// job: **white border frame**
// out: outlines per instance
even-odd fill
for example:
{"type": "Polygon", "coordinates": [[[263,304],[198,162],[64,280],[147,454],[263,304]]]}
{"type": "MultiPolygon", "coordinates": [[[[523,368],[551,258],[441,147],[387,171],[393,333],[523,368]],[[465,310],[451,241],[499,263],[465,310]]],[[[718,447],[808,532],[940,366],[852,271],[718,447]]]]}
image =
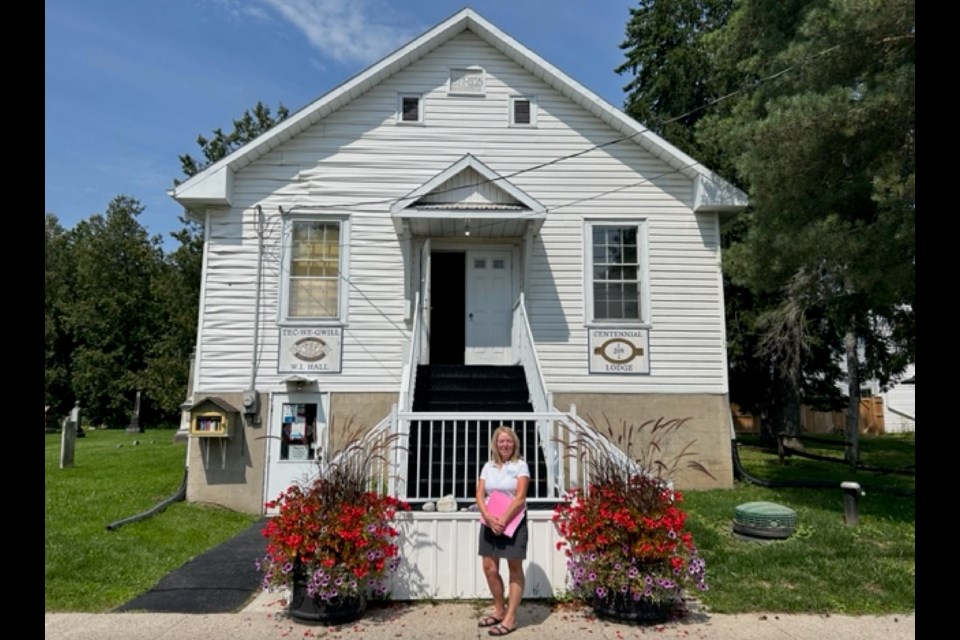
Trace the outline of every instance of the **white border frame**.
{"type": "Polygon", "coordinates": [[[285,219],[282,237],[282,248],[280,282],[280,296],[278,308],[278,326],[342,326],[347,323],[349,297],[348,293],[350,254],[350,218],[346,215],[323,216],[300,214],[285,219]],[[338,222],[340,226],[340,250],[338,296],[338,316],[334,318],[310,317],[289,317],[288,312],[290,264],[292,257],[292,233],[293,225],[298,222],[338,222]]]}
{"type": "Polygon", "coordinates": [[[643,327],[649,328],[651,322],[650,303],[649,234],[648,221],[644,218],[630,217],[632,218],[596,218],[584,219],[583,234],[583,279],[584,325],[588,327],[605,328],[616,327],[633,329],[643,327]],[[640,318],[636,320],[615,319],[611,320],[599,320],[593,317],[593,268],[592,231],[594,226],[611,226],[636,226],[638,239],[638,265],[641,272],[639,277],[640,289],[640,318]]]}
{"type": "Polygon", "coordinates": [[[523,128],[536,128],[537,124],[537,100],[535,96],[521,95],[517,95],[509,97],[509,109],[508,118],[510,127],[523,128]],[[520,100],[524,100],[529,102],[530,108],[530,123],[517,123],[515,120],[515,103],[520,100]]]}
{"type": "Polygon", "coordinates": [[[406,92],[408,93],[397,93],[397,103],[395,116],[396,124],[401,125],[412,125],[423,124],[425,117],[425,102],[423,94],[406,92]],[[403,120],[403,101],[407,98],[416,98],[418,102],[418,120],[403,120]]]}

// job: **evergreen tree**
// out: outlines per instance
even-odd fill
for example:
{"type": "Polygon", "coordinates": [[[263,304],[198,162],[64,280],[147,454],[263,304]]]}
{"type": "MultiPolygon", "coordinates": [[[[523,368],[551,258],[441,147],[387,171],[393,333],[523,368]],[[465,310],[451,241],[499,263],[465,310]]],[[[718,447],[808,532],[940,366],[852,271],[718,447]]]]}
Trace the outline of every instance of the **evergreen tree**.
{"type": "Polygon", "coordinates": [[[75,276],[71,293],[62,303],[64,325],[74,343],[71,358],[71,391],[91,422],[110,426],[124,426],[128,424],[138,390],[144,387],[145,356],[159,332],[157,300],[152,295],[151,286],[163,257],[159,236],[149,237],[137,218],[144,209],[136,199],[121,195],[110,201],[105,215],[96,214],[77,224],[70,234],[70,249],[75,266],[75,276]]]}
{"type": "Polygon", "coordinates": [[[620,74],[629,74],[630,78],[624,88],[627,93],[625,109],[628,114],[685,152],[715,168],[720,165],[703,156],[694,138],[695,124],[708,112],[704,109],[718,98],[716,70],[711,61],[712,54],[706,44],[706,36],[725,24],[734,0],[639,0],[636,7],[630,9],[630,18],[626,26],[626,38],[619,47],[625,51],[625,62],[615,70],[620,74]]]}
{"type": "Polygon", "coordinates": [[[70,360],[73,347],[71,337],[64,324],[64,304],[71,296],[73,273],[72,254],[69,247],[69,235],[60,224],[55,214],[47,213],[45,217],[45,403],[49,408],[49,414],[58,419],[66,415],[73,405],[70,378],[70,360]]]}
{"type": "MultiPolygon", "coordinates": [[[[914,3],[904,0],[826,0],[771,3],[760,0],[742,0],[724,27],[711,36],[711,46],[724,66],[724,77],[738,76],[755,87],[731,102],[728,108],[703,120],[699,138],[727,150],[742,181],[748,185],[752,208],[748,230],[725,254],[725,269],[733,280],[756,291],[782,292],[781,309],[803,302],[837,332],[832,348],[845,359],[848,380],[847,459],[855,465],[859,458],[858,442],[860,381],[869,375],[887,381],[914,358],[915,273],[915,18],[914,3]]],[[[784,332],[797,331],[797,326],[779,325],[784,332]]]]}

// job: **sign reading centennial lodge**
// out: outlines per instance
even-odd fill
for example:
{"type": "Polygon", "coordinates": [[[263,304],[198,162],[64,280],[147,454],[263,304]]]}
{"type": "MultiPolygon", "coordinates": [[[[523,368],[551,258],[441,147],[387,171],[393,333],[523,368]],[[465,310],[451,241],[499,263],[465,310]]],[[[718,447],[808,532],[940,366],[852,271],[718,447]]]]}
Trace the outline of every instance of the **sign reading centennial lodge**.
{"type": "Polygon", "coordinates": [[[637,374],[650,374],[649,349],[649,329],[589,329],[589,373],[637,374]]]}

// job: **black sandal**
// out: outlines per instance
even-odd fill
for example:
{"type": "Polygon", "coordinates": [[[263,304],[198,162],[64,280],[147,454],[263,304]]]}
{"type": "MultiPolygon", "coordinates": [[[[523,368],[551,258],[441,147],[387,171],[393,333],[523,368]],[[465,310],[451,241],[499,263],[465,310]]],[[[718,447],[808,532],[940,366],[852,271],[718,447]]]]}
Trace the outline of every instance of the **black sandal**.
{"type": "Polygon", "coordinates": [[[507,635],[515,631],[518,627],[509,628],[505,626],[501,623],[499,623],[494,626],[488,631],[488,635],[498,637],[507,635]]]}
{"type": "Polygon", "coordinates": [[[492,615],[488,615],[479,620],[478,625],[480,627],[493,627],[500,624],[502,622],[502,618],[497,618],[492,615]]]}

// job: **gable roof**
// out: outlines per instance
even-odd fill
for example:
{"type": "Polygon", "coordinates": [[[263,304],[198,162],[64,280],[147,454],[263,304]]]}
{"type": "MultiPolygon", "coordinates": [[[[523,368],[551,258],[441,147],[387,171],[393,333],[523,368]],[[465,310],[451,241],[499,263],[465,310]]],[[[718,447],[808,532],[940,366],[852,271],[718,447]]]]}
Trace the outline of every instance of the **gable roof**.
{"type": "Polygon", "coordinates": [[[537,231],[547,216],[544,206],[469,153],[439,174],[391,206],[391,214],[398,233],[405,222],[414,235],[428,235],[437,237],[469,235],[471,220],[481,222],[473,226],[474,235],[486,237],[521,237],[527,228],[537,231]]]}
{"type": "Polygon", "coordinates": [[[465,8],[319,98],[247,144],[172,189],[169,194],[189,211],[200,215],[207,206],[228,206],[232,203],[233,174],[406,67],[419,60],[455,36],[468,30],[560,93],[695,182],[693,211],[736,212],[748,204],[744,193],[585,87],[490,23],[470,8],[465,8]]]}

